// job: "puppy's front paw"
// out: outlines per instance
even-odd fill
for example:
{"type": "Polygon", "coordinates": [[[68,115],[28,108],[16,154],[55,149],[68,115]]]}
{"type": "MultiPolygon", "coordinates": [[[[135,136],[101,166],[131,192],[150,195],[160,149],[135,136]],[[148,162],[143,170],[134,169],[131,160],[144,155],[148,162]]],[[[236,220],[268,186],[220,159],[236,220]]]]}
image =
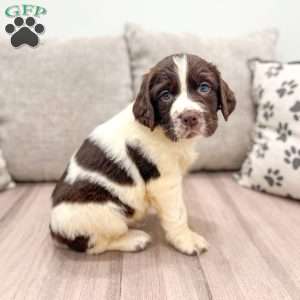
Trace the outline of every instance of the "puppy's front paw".
{"type": "Polygon", "coordinates": [[[193,239],[198,253],[202,253],[208,250],[209,245],[205,238],[198,234],[194,232],[192,232],[193,239]]]}
{"type": "Polygon", "coordinates": [[[205,252],[208,248],[208,242],[200,235],[192,231],[188,231],[188,232],[179,236],[178,236],[174,239],[169,239],[169,242],[179,251],[185,254],[190,255],[196,255],[197,253],[201,253],[205,252]]]}

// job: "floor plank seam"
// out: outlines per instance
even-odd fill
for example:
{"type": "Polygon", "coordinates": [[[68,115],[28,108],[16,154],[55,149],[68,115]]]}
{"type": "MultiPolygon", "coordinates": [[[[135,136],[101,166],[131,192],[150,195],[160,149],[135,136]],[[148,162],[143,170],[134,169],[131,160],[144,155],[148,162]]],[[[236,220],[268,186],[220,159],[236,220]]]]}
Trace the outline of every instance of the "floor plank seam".
{"type": "Polygon", "coordinates": [[[197,255],[198,259],[197,258],[198,263],[198,267],[201,273],[203,280],[204,278],[204,283],[206,290],[207,295],[209,300],[213,300],[212,292],[209,285],[205,272],[202,266],[201,261],[201,260],[199,252],[197,255]]]}
{"type": "Polygon", "coordinates": [[[121,300],[122,296],[122,287],[123,271],[123,255],[125,254],[120,254],[121,262],[120,274],[119,279],[120,277],[119,282],[119,300],[121,300]]]}
{"type": "Polygon", "coordinates": [[[282,283],[288,294],[290,295],[291,299],[300,300],[294,296],[300,294],[299,290],[292,280],[290,280],[288,275],[277,258],[276,258],[268,251],[268,247],[261,241],[257,242],[251,233],[251,230],[249,230],[249,226],[247,222],[244,218],[236,205],[232,200],[225,187],[221,177],[215,179],[219,184],[215,188],[218,193],[222,196],[226,198],[227,202],[230,206],[236,217],[241,226],[242,227],[252,243],[259,252],[266,263],[272,272],[274,276],[278,281],[282,283]],[[288,279],[288,283],[281,280],[283,279],[277,276],[278,272],[274,269],[273,265],[266,257],[266,250],[273,259],[276,263],[277,267],[281,269],[280,272],[286,274],[285,278],[288,279]],[[292,287],[295,292],[291,293],[290,287],[292,287]],[[261,245],[265,249],[261,250],[261,245]],[[288,284],[289,288],[285,285],[288,284]]]}
{"type": "Polygon", "coordinates": [[[17,212],[24,204],[29,195],[33,192],[33,189],[29,188],[27,188],[17,199],[15,202],[8,210],[0,219],[0,224],[2,225],[6,223],[4,222],[8,222],[8,219],[13,215],[17,213],[17,212]]]}

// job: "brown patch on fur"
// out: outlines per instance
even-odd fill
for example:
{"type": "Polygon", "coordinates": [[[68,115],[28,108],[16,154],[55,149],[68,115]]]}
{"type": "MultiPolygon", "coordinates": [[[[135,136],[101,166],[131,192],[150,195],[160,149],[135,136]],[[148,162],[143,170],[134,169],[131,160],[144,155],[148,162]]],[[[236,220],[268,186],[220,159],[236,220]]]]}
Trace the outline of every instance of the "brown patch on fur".
{"type": "Polygon", "coordinates": [[[98,184],[84,180],[78,180],[71,184],[67,183],[63,179],[57,183],[52,195],[53,203],[53,207],[63,202],[80,203],[87,203],[91,202],[95,203],[104,204],[110,201],[120,207],[122,213],[127,217],[132,217],[134,214],[134,209],[128,205],[122,202],[118,197],[114,195],[104,187],[98,184]]]}
{"type": "Polygon", "coordinates": [[[129,156],[138,169],[141,176],[145,182],[147,182],[152,179],[154,179],[160,177],[160,174],[155,164],[145,157],[141,148],[137,146],[133,146],[128,144],[126,145],[127,149],[127,152],[129,156]]]}
{"type": "Polygon", "coordinates": [[[127,185],[134,185],[134,181],[124,168],[122,167],[120,163],[115,161],[102,149],[92,141],[88,139],[86,139],[76,154],[76,160],[79,165],[89,170],[101,173],[112,181],[120,184],[127,185]]]}
{"type": "Polygon", "coordinates": [[[164,90],[170,90],[175,97],[179,92],[179,80],[176,71],[176,67],[172,58],[172,55],[164,59],[151,69],[148,73],[144,75],[143,81],[137,97],[134,103],[133,110],[134,116],[139,122],[153,130],[159,124],[164,130],[167,136],[172,140],[176,140],[172,124],[169,113],[173,102],[175,98],[171,101],[165,102],[160,100],[160,93],[164,90]]]}
{"type": "Polygon", "coordinates": [[[188,73],[187,77],[188,93],[191,98],[196,102],[201,103],[207,112],[211,114],[216,113],[218,109],[218,96],[219,82],[218,73],[216,69],[213,65],[198,57],[194,55],[188,55],[187,59],[188,65],[188,73]],[[201,94],[197,90],[201,83],[206,82],[211,86],[210,92],[201,94]]]}
{"type": "Polygon", "coordinates": [[[195,89],[199,86],[201,82],[207,82],[211,85],[212,89],[210,93],[201,96],[206,109],[208,109],[210,113],[212,113],[220,109],[222,112],[224,119],[227,120],[229,115],[232,113],[235,107],[236,101],[234,94],[225,81],[221,77],[221,75],[216,66],[210,63],[195,55],[188,55],[188,78],[189,92],[199,98],[199,94],[195,93],[195,89]]]}
{"type": "Polygon", "coordinates": [[[153,107],[151,101],[150,95],[149,93],[151,77],[152,73],[148,73],[143,76],[143,80],[140,89],[133,106],[133,113],[136,119],[137,120],[142,124],[147,127],[148,127],[152,130],[156,127],[155,120],[155,116],[153,107]]]}
{"type": "Polygon", "coordinates": [[[53,232],[53,231],[50,225],[49,227],[51,236],[58,244],[62,244],[67,246],[71,249],[78,252],[85,252],[89,247],[89,237],[87,236],[80,235],[73,239],[70,239],[65,237],[58,233],[53,232]]]}
{"type": "Polygon", "coordinates": [[[227,83],[222,79],[221,80],[221,75],[219,75],[221,84],[220,89],[220,96],[221,100],[220,104],[220,108],[222,112],[224,118],[227,122],[227,120],[229,116],[234,110],[236,106],[236,100],[235,96],[233,92],[229,87],[227,83]]]}

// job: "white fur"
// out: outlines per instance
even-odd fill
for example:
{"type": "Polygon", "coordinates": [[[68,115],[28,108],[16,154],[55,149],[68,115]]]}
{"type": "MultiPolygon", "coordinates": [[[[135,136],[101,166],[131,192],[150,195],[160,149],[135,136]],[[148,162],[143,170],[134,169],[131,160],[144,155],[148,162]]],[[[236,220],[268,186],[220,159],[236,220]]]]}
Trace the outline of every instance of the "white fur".
{"type": "MultiPolygon", "coordinates": [[[[122,215],[118,206],[110,201],[104,204],[90,203],[86,204],[80,203],[70,203],[64,202],[54,207],[51,216],[51,226],[54,231],[70,238],[80,235],[90,235],[90,246],[95,245],[87,251],[92,254],[100,253],[109,250],[133,251],[143,249],[150,241],[150,236],[143,231],[128,229],[130,223],[140,220],[146,213],[150,205],[156,208],[168,240],[172,244],[179,250],[187,254],[202,251],[207,245],[204,239],[190,230],[187,223],[187,215],[182,196],[182,176],[195,158],[195,154],[193,149],[194,139],[184,139],[174,143],[166,137],[162,129],[158,127],[153,131],[139,123],[134,118],[132,110],[132,103],[127,108],[105,123],[97,127],[91,134],[89,138],[106,150],[109,154],[121,163],[134,180],[135,184],[131,186],[121,185],[112,181],[100,174],[85,169],[76,162],[75,155],[71,158],[66,179],[67,182],[72,183],[78,179],[85,179],[100,184],[116,195],[125,203],[134,208],[136,212],[132,220],[122,215]],[[160,177],[152,180],[145,184],[135,164],[131,161],[126,152],[126,143],[138,145],[158,168],[160,173],[160,177]]],[[[184,70],[184,66],[180,65],[179,70],[184,70]]]]}
{"type": "Polygon", "coordinates": [[[189,98],[188,93],[187,84],[187,80],[188,64],[186,55],[181,55],[183,56],[175,56],[174,55],[173,60],[177,68],[177,71],[180,84],[180,93],[176,98],[176,99],[172,105],[170,114],[173,120],[180,114],[186,110],[193,110],[197,111],[202,112],[204,111],[203,107],[198,103],[189,98]]]}

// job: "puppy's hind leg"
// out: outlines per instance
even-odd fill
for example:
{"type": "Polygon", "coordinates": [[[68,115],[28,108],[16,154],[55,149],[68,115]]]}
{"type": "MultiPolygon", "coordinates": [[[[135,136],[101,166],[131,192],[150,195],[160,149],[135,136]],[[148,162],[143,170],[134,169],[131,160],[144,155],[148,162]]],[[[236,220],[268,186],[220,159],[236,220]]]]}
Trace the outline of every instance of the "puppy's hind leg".
{"type": "Polygon", "coordinates": [[[139,230],[131,229],[122,235],[111,240],[105,238],[99,237],[95,242],[93,246],[87,250],[87,253],[93,255],[100,254],[107,251],[117,251],[132,252],[136,252],[144,250],[148,246],[151,241],[150,235],[143,231],[139,230]]]}
{"type": "Polygon", "coordinates": [[[108,208],[102,211],[102,218],[98,218],[98,229],[93,231],[96,232],[94,241],[91,242],[92,245],[87,251],[88,254],[99,254],[108,251],[119,251],[134,252],[143,250],[150,243],[151,239],[150,235],[141,230],[132,229],[128,229],[128,225],[123,217],[115,213],[115,211],[108,208]],[[101,226],[99,225],[100,221],[101,219],[101,226]]]}
{"type": "Polygon", "coordinates": [[[100,254],[108,250],[108,245],[109,243],[107,239],[99,237],[94,243],[93,246],[86,250],[87,254],[91,254],[93,255],[100,254]]]}
{"type": "Polygon", "coordinates": [[[107,204],[105,205],[91,203],[86,205],[70,204],[63,204],[56,207],[52,210],[50,229],[53,237],[61,243],[76,251],[85,252],[89,254],[99,254],[109,250],[128,251],[136,251],[143,250],[149,243],[151,239],[148,234],[140,230],[128,230],[128,226],[123,216],[119,214],[115,207],[107,204]]]}
{"type": "Polygon", "coordinates": [[[135,252],[144,250],[150,243],[151,241],[151,236],[145,232],[140,230],[131,229],[125,234],[117,239],[114,240],[110,242],[107,249],[110,250],[115,250],[129,252],[135,252]]]}

